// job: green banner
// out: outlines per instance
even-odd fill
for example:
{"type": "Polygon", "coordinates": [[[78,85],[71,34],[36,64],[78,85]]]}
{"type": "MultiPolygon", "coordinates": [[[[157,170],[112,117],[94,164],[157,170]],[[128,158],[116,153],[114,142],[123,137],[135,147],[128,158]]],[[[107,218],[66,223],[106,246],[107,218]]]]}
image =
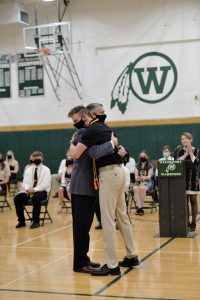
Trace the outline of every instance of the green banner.
{"type": "Polygon", "coordinates": [[[43,65],[40,59],[39,55],[31,55],[17,54],[18,73],[19,95],[19,97],[26,97],[44,95],[44,78],[43,65]]]}
{"type": "Polygon", "coordinates": [[[0,98],[7,98],[11,97],[10,79],[10,56],[5,54],[1,54],[0,57],[0,98]]]}
{"type": "Polygon", "coordinates": [[[182,177],[184,173],[184,167],[183,162],[179,160],[175,161],[169,160],[171,161],[165,160],[161,160],[163,161],[158,161],[158,176],[161,177],[182,177]]]}

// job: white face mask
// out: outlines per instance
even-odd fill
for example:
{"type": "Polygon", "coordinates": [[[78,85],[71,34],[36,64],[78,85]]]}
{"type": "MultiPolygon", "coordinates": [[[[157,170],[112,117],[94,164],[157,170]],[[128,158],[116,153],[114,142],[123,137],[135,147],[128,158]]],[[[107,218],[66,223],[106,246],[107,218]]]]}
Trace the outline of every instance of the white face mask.
{"type": "Polygon", "coordinates": [[[166,151],[163,152],[163,157],[166,158],[168,158],[170,156],[170,152],[166,151]]]}

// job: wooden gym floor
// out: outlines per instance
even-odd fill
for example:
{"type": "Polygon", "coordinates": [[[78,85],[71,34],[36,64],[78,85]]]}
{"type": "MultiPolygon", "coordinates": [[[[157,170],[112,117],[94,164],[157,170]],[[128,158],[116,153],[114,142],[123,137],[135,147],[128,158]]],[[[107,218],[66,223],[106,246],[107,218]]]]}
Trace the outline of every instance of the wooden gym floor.
{"type": "MultiPolygon", "coordinates": [[[[140,217],[134,215],[133,209],[130,216],[133,223],[133,230],[136,248],[142,264],[134,269],[122,268],[121,276],[94,277],[87,274],[73,273],[72,268],[73,249],[72,244],[72,227],[71,212],[64,212],[60,215],[56,214],[57,199],[50,199],[49,211],[53,219],[53,224],[47,221],[44,226],[33,230],[29,229],[29,225],[25,228],[15,229],[16,219],[15,210],[13,206],[11,212],[7,207],[0,215],[0,299],[31,300],[71,300],[75,299],[79,300],[94,299],[100,300],[115,299],[136,299],[155,300],[160,299],[164,300],[171,299],[200,299],[200,225],[200,215],[198,215],[197,234],[196,238],[159,238],[153,237],[158,231],[158,213],[146,210],[144,216],[140,217]]],[[[102,231],[93,229],[96,223],[95,218],[91,231],[90,255],[93,261],[105,263],[102,247],[102,231]]],[[[118,256],[120,260],[125,254],[123,242],[119,232],[117,230],[118,246],[118,256]]],[[[9,200],[13,204],[13,198],[9,200]]]]}

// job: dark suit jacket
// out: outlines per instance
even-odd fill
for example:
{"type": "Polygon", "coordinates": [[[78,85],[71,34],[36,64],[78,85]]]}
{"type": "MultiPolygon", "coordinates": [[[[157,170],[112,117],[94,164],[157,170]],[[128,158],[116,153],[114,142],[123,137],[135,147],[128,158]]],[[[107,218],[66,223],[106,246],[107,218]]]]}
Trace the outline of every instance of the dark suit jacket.
{"type": "MultiPolygon", "coordinates": [[[[90,196],[97,196],[98,192],[94,190],[94,186],[93,179],[94,179],[93,172],[93,165],[92,158],[90,157],[97,158],[110,154],[114,152],[113,146],[112,145],[110,141],[100,145],[96,145],[91,147],[85,152],[81,155],[79,159],[74,161],[73,168],[71,176],[70,187],[71,193],[74,194],[90,196]]],[[[84,129],[78,129],[76,132],[75,143],[78,143],[80,140],[82,135],[86,129],[82,128],[84,129]]]]}

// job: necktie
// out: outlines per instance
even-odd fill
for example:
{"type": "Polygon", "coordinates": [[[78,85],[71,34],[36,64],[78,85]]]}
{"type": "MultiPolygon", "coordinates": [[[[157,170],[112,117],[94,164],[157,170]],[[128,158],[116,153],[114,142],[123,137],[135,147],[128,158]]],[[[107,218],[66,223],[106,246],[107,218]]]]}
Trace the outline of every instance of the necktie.
{"type": "Polygon", "coordinates": [[[34,181],[33,188],[37,185],[38,177],[37,171],[38,169],[36,166],[34,174],[34,181]]]}

